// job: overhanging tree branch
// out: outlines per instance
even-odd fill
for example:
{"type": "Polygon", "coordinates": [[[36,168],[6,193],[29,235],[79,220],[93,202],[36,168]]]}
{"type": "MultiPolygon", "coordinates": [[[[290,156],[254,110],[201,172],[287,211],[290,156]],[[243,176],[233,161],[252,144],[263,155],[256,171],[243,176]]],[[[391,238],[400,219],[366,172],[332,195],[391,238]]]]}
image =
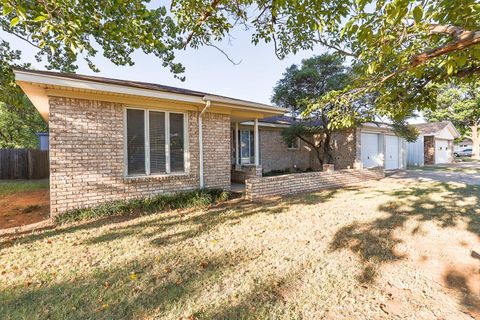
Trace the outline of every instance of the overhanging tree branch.
{"type": "Polygon", "coordinates": [[[448,34],[454,37],[455,41],[450,42],[438,47],[413,56],[410,61],[410,66],[417,66],[426,62],[436,57],[444,55],[454,51],[462,50],[473,45],[480,44],[480,31],[466,31],[454,26],[432,26],[430,30],[430,34],[448,34]]]}
{"type": "Polygon", "coordinates": [[[220,0],[213,0],[210,6],[201,16],[197,21],[195,24],[195,26],[190,33],[187,38],[184,45],[185,49],[191,41],[197,30],[200,26],[202,26],[215,11],[220,2],[220,0]]]}

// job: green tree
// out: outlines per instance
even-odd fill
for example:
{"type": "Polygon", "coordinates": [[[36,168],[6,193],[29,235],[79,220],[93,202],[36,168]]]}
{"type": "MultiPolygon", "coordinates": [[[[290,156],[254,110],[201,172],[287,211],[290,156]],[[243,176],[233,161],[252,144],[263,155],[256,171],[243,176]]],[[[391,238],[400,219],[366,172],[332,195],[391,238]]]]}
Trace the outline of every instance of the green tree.
{"type": "Polygon", "coordinates": [[[439,121],[448,120],[452,122],[455,126],[462,133],[463,137],[471,140],[473,145],[472,151],[475,158],[480,158],[479,146],[480,144],[480,133],[479,129],[480,123],[480,81],[462,83],[451,83],[441,86],[438,93],[437,104],[435,109],[425,111],[425,118],[431,121],[439,121]]]}
{"type": "MultiPolygon", "coordinates": [[[[300,65],[293,65],[287,68],[282,79],[279,80],[273,90],[272,102],[281,107],[288,109],[293,117],[297,117],[310,105],[327,93],[333,90],[340,90],[346,86],[350,80],[349,69],[343,65],[345,58],[339,55],[325,54],[302,60],[300,65]]],[[[340,128],[330,126],[330,118],[328,115],[332,105],[326,105],[321,108],[318,108],[315,113],[310,115],[307,123],[299,123],[283,130],[282,135],[286,143],[290,143],[294,138],[299,138],[310,146],[315,153],[320,164],[331,161],[331,149],[330,144],[332,133],[340,128]]]]}
{"type": "Polygon", "coordinates": [[[245,1],[199,0],[195,1],[173,1],[172,8],[181,29],[186,35],[186,44],[195,47],[212,44],[228,36],[229,32],[237,26],[245,26],[253,31],[252,41],[255,45],[261,41],[273,43],[276,55],[280,58],[303,49],[313,49],[315,45],[323,45],[334,51],[350,57],[358,75],[357,79],[348,87],[324,96],[306,110],[307,113],[335,101],[337,115],[342,115],[344,107],[362,96],[369,95],[374,98],[374,103],[369,106],[377,113],[398,120],[411,116],[415,110],[432,107],[435,103],[433,84],[443,83],[454,77],[468,77],[480,71],[480,2],[476,0],[326,0],[245,1]]]}
{"type": "Polygon", "coordinates": [[[17,148],[21,147],[28,148],[33,148],[37,146],[38,140],[34,133],[47,130],[47,126],[34,107],[20,89],[14,84],[14,77],[11,68],[13,66],[19,68],[26,68],[30,65],[19,63],[20,57],[20,52],[15,50],[10,49],[10,45],[4,41],[0,41],[0,80],[0,148],[17,148]]]}
{"type": "Polygon", "coordinates": [[[339,55],[323,54],[302,60],[301,65],[294,64],[287,68],[283,74],[283,78],[279,80],[273,90],[271,101],[278,106],[289,109],[290,113],[296,117],[306,109],[310,104],[314,103],[321,97],[330,91],[343,89],[349,82],[349,69],[344,64],[345,58],[339,55]]]}

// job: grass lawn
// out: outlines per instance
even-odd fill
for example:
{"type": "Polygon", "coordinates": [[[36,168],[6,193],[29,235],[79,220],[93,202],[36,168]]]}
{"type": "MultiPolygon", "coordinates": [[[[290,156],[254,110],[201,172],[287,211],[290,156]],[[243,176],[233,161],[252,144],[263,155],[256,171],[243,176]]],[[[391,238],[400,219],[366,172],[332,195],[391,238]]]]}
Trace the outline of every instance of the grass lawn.
{"type": "Polygon", "coordinates": [[[380,319],[469,319],[480,316],[480,276],[478,269],[480,246],[480,186],[409,181],[388,178],[378,182],[370,182],[360,187],[324,191],[260,204],[236,201],[206,210],[181,210],[139,217],[117,217],[63,226],[17,237],[11,236],[1,240],[0,277],[0,319],[380,319]]]}
{"type": "Polygon", "coordinates": [[[27,192],[39,190],[44,189],[48,189],[49,183],[48,179],[43,179],[39,180],[0,180],[0,196],[4,196],[13,194],[19,192],[27,192]]]}

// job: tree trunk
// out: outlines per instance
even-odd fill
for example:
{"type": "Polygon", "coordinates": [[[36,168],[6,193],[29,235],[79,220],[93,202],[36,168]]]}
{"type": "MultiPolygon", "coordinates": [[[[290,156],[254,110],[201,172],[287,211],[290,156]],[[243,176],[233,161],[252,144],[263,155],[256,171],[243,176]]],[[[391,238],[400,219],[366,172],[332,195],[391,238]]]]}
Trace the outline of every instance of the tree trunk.
{"type": "Polygon", "coordinates": [[[330,143],[331,141],[331,132],[327,132],[329,131],[325,132],[325,135],[323,147],[323,155],[324,163],[330,164],[332,162],[331,147],[330,143]]]}
{"type": "Polygon", "coordinates": [[[470,126],[470,128],[472,132],[472,145],[473,143],[472,150],[472,157],[476,159],[480,159],[480,149],[479,144],[480,142],[478,128],[478,123],[473,124],[475,125],[470,126]]]}
{"type": "Polygon", "coordinates": [[[323,171],[323,162],[324,164],[321,153],[321,148],[315,148],[316,153],[318,161],[319,161],[320,167],[323,171]]]}

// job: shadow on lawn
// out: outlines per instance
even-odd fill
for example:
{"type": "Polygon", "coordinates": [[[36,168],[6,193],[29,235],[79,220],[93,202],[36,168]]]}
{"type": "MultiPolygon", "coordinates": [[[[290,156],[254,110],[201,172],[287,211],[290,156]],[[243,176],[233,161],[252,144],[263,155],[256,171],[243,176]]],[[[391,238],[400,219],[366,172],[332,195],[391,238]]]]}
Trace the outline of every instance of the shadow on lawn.
{"type": "Polygon", "coordinates": [[[59,282],[45,283],[38,287],[34,283],[28,286],[8,289],[0,292],[0,319],[18,319],[22,318],[35,319],[132,319],[171,314],[173,318],[214,319],[229,319],[262,318],[277,309],[284,310],[284,292],[289,289],[285,282],[294,275],[293,271],[280,278],[264,276],[246,292],[239,292],[234,288],[229,290],[230,295],[216,289],[216,302],[206,298],[214,287],[229,285],[221,282],[230,276],[235,276],[237,267],[245,263],[254,263],[255,256],[260,256],[251,250],[238,250],[229,252],[224,251],[207,254],[177,251],[169,256],[150,257],[121,266],[97,271],[87,276],[78,277],[68,282],[59,282]]]}
{"type": "Polygon", "coordinates": [[[398,191],[383,192],[374,191],[394,198],[378,207],[379,210],[386,213],[387,217],[377,219],[371,222],[364,223],[356,221],[338,230],[329,246],[331,251],[348,249],[359,256],[363,266],[362,274],[357,277],[360,282],[371,282],[375,280],[382,265],[406,258],[405,256],[396,252],[396,247],[404,241],[396,235],[395,231],[404,227],[409,220],[415,220],[419,222],[433,221],[443,228],[454,227],[460,222],[466,222],[467,230],[480,237],[480,185],[455,185],[444,183],[436,183],[417,186],[410,186],[398,191]],[[441,198],[434,199],[433,197],[441,193],[441,198]]]}
{"type": "MultiPolygon", "coordinates": [[[[33,283],[23,287],[13,287],[0,292],[0,319],[28,318],[32,319],[61,318],[78,319],[94,318],[99,319],[136,319],[154,314],[158,316],[171,313],[173,317],[192,317],[196,319],[227,319],[270,318],[287,314],[287,318],[298,318],[297,311],[284,303],[293,298],[295,286],[292,282],[300,277],[303,270],[300,266],[283,273],[281,277],[271,276],[265,269],[251,286],[242,292],[230,287],[229,294],[214,293],[219,296],[214,303],[207,298],[213,287],[229,285],[221,281],[228,281],[229,277],[238,277],[243,264],[255,264],[255,259],[262,253],[246,249],[228,252],[219,250],[211,253],[186,251],[189,246],[172,247],[169,255],[149,257],[130,263],[106,269],[98,269],[86,275],[80,275],[68,281],[55,281],[41,284],[33,283]],[[190,309],[191,315],[185,314],[190,309]]],[[[278,214],[287,211],[292,205],[309,203],[314,204],[329,200],[337,191],[329,190],[320,193],[258,203],[243,201],[234,204],[228,203],[206,210],[191,209],[156,215],[147,220],[115,228],[114,223],[133,219],[133,216],[113,217],[47,231],[18,239],[17,243],[29,243],[47,238],[91,229],[112,224],[111,229],[96,237],[90,237],[85,244],[94,245],[123,238],[133,234],[145,237],[153,244],[165,246],[183,241],[200,235],[223,223],[240,223],[245,218],[259,214],[278,214]],[[169,233],[174,225],[180,225],[180,231],[169,233]]]]}
{"type": "Polygon", "coordinates": [[[463,306],[467,311],[468,313],[472,313],[471,316],[476,319],[480,316],[480,298],[478,294],[472,287],[475,286],[470,282],[474,282],[471,279],[474,274],[478,273],[478,268],[470,268],[466,270],[457,270],[453,268],[449,268],[443,275],[443,279],[448,288],[453,289],[460,297],[460,301],[463,306]]]}
{"type": "MultiPolygon", "coordinates": [[[[129,225],[125,227],[114,228],[100,236],[89,239],[88,243],[93,245],[126,237],[136,232],[141,233],[147,227],[155,227],[155,231],[148,233],[143,233],[143,236],[151,238],[153,243],[158,245],[173,244],[196,236],[211,229],[220,224],[227,222],[233,224],[238,223],[244,218],[258,214],[277,214],[287,211],[290,207],[298,204],[305,205],[313,205],[330,200],[340,190],[332,189],[309,194],[266,200],[258,202],[243,201],[237,202],[229,202],[207,209],[189,209],[176,211],[172,214],[167,212],[158,214],[154,219],[129,225]],[[181,225],[186,230],[173,234],[167,233],[174,225],[181,225]],[[199,210],[201,214],[192,214],[199,210]]],[[[34,232],[29,234],[9,235],[12,239],[0,244],[0,248],[16,244],[26,244],[56,236],[70,234],[80,231],[86,231],[117,223],[137,219],[140,215],[131,215],[107,217],[90,221],[64,226],[60,226],[34,232]]],[[[357,190],[357,187],[349,187],[342,190],[357,190]]]]}
{"type": "MultiPolygon", "coordinates": [[[[241,201],[240,203],[234,205],[228,204],[223,205],[196,213],[197,209],[186,211],[179,211],[172,214],[164,215],[160,215],[152,220],[145,221],[119,228],[117,228],[98,237],[89,239],[87,243],[92,245],[125,237],[135,233],[152,240],[152,244],[159,245],[172,245],[200,235],[207,232],[219,225],[226,223],[233,224],[240,223],[242,219],[259,214],[279,214],[288,211],[293,205],[313,205],[329,201],[339,190],[337,189],[333,190],[325,190],[321,192],[298,196],[286,197],[280,200],[269,200],[258,202],[241,201]],[[168,232],[175,226],[180,226],[183,230],[173,233],[168,232]],[[148,232],[144,232],[147,227],[154,230],[148,232]]],[[[349,187],[345,190],[359,190],[355,187],[349,187]]]]}

